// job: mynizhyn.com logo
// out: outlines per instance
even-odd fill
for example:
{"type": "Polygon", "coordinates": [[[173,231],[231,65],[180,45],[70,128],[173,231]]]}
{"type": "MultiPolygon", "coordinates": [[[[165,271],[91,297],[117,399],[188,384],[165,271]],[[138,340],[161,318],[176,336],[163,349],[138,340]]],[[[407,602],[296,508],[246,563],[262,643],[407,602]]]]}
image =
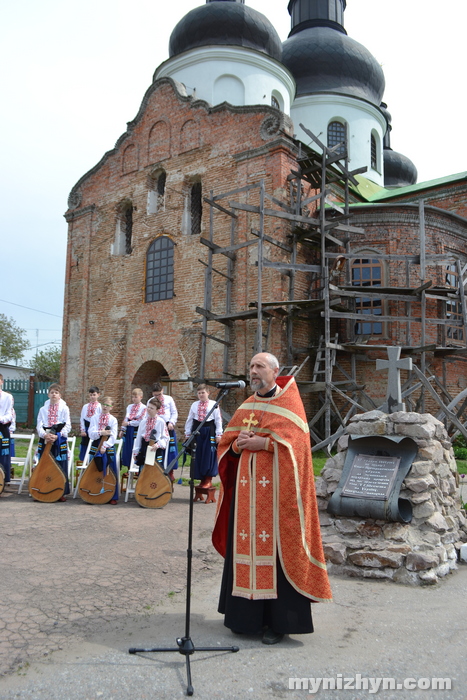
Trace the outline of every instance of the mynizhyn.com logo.
{"type": "Polygon", "coordinates": [[[379,677],[365,677],[360,674],[350,677],[346,677],[342,674],[338,674],[334,677],[289,678],[289,689],[307,690],[311,694],[316,694],[320,690],[366,690],[370,694],[374,694],[382,690],[452,690],[452,682],[450,678],[406,678],[400,681],[394,678],[379,677]]]}

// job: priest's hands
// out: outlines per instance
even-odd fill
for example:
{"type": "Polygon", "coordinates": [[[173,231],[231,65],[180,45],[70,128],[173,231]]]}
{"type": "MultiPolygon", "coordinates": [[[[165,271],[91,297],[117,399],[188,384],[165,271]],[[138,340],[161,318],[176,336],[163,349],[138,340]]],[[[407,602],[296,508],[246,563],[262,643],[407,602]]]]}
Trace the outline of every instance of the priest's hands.
{"type": "Polygon", "coordinates": [[[240,450],[248,449],[248,451],[255,452],[260,451],[266,449],[266,442],[267,438],[256,435],[254,432],[242,431],[237,438],[237,445],[240,450]]]}

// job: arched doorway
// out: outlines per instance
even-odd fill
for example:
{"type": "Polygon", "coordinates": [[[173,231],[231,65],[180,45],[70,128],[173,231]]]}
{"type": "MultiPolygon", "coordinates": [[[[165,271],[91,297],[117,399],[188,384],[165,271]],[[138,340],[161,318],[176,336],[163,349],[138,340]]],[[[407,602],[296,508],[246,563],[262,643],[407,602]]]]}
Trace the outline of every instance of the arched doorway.
{"type": "Polygon", "coordinates": [[[154,383],[158,380],[163,385],[165,394],[170,394],[170,384],[167,382],[168,374],[162,364],[156,361],[148,361],[142,364],[134,376],[132,382],[132,387],[138,387],[142,389],[144,393],[144,400],[147,401],[152,395],[151,390],[154,383]]]}

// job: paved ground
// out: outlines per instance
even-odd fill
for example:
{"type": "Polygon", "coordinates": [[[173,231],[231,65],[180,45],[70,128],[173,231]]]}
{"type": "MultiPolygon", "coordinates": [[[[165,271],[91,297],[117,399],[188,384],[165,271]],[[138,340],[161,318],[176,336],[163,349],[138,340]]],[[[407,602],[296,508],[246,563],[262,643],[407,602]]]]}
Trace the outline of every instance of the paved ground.
{"type": "MultiPolygon", "coordinates": [[[[2,535],[0,586],[2,592],[0,630],[0,699],[29,698],[36,700],[112,700],[184,697],[186,690],[185,657],[176,652],[128,655],[129,646],[174,647],[176,638],[185,634],[185,582],[189,488],[177,486],[173,501],[160,512],[139,508],[134,501],[116,506],[89,506],[78,500],[48,505],[34,502],[27,496],[6,491],[0,498],[0,524],[2,535]]],[[[193,581],[191,636],[196,646],[240,646],[239,653],[197,651],[190,659],[195,697],[202,699],[272,698],[307,697],[313,688],[289,690],[289,678],[331,678],[344,685],[344,678],[358,678],[347,690],[318,690],[317,699],[362,700],[373,696],[387,700],[426,699],[467,700],[467,607],[466,602],[467,566],[434,588],[408,588],[385,582],[332,579],[335,603],[314,606],[315,634],[291,637],[275,647],[264,647],[256,637],[233,636],[222,624],[222,618],[216,611],[222,563],[209,542],[215,507],[197,503],[194,510],[193,581]],[[393,678],[400,683],[409,678],[451,677],[452,690],[382,690],[354,689],[359,676],[393,678]]]]}

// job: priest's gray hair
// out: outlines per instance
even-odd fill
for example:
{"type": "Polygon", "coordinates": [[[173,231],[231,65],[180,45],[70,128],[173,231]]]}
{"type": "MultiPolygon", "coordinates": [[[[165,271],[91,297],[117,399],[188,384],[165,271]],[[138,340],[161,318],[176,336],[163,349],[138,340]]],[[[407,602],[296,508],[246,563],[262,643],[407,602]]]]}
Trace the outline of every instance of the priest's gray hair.
{"type": "Polygon", "coordinates": [[[278,361],[277,357],[270,353],[267,352],[263,354],[265,354],[267,362],[272,369],[275,369],[280,367],[279,361],[278,361]]]}

